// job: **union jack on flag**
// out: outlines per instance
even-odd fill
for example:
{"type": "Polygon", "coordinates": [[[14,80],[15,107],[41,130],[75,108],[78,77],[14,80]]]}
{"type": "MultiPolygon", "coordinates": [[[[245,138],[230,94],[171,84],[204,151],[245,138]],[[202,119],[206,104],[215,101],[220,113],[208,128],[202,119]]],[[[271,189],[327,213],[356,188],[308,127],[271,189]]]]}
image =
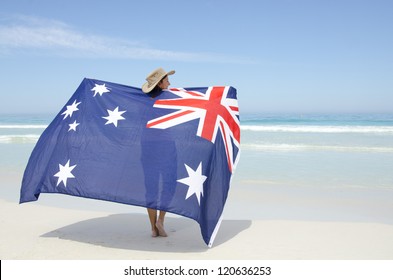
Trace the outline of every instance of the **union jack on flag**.
{"type": "Polygon", "coordinates": [[[147,128],[156,128],[165,129],[193,120],[198,119],[199,123],[196,135],[215,143],[218,130],[224,142],[225,152],[227,157],[229,170],[233,172],[237,157],[234,156],[233,145],[239,148],[240,142],[240,136],[239,111],[237,99],[228,94],[231,87],[216,86],[216,87],[208,87],[205,94],[197,91],[186,90],[181,88],[174,88],[169,90],[180,97],[179,98],[158,100],[154,103],[155,108],[174,109],[178,111],[150,120],[147,124],[147,128]]]}
{"type": "Polygon", "coordinates": [[[21,203],[37,200],[41,193],[59,193],[163,210],[193,219],[199,223],[203,240],[211,247],[219,228],[233,173],[240,154],[240,141],[239,112],[236,95],[236,89],[229,87],[176,88],[164,91],[156,97],[145,94],[138,88],[92,79],[84,79],[78,88],[41,136],[32,152],[23,177],[20,200],[21,203]]]}

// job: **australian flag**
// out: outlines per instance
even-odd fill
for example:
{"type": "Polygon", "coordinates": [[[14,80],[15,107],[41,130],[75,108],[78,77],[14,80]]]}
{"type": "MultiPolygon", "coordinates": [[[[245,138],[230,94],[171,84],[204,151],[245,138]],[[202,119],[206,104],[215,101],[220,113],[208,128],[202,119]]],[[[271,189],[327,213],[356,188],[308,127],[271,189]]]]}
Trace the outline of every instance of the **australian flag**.
{"type": "Polygon", "coordinates": [[[20,203],[38,200],[40,193],[61,193],[75,196],[109,201],[157,209],[181,215],[193,219],[199,223],[204,241],[207,245],[211,246],[220,224],[224,206],[228,195],[231,179],[240,155],[240,137],[239,114],[236,91],[233,87],[221,86],[194,88],[174,88],[164,91],[156,97],[145,94],[139,88],[85,78],[71,98],[43,133],[32,152],[24,174],[21,190],[20,203]]]}

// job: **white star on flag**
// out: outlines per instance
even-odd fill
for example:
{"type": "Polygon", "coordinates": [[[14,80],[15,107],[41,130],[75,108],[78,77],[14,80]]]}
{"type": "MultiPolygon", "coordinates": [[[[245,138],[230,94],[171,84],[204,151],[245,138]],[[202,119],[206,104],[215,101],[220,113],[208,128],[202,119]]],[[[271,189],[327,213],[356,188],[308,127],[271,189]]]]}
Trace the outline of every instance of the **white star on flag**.
{"type": "Polygon", "coordinates": [[[77,165],[70,166],[70,160],[68,160],[66,164],[64,166],[60,164],[59,165],[59,172],[54,175],[54,177],[58,177],[57,186],[61,183],[59,182],[63,182],[64,186],[66,187],[68,177],[69,178],[75,178],[73,174],[71,172],[76,166],[77,165]]]}
{"type": "Polygon", "coordinates": [[[94,93],[93,97],[95,97],[97,93],[101,96],[105,93],[107,93],[111,91],[106,87],[105,83],[102,85],[95,84],[95,87],[90,90],[95,92],[94,93]]]}
{"type": "Polygon", "coordinates": [[[72,105],[68,105],[66,111],[65,111],[60,115],[65,115],[63,119],[63,120],[67,118],[67,116],[70,116],[71,117],[73,113],[74,112],[80,109],[77,108],[77,107],[81,102],[76,103],[77,100],[75,100],[72,105]]]}
{"type": "Polygon", "coordinates": [[[126,112],[127,111],[119,111],[119,107],[117,107],[112,111],[107,109],[108,115],[107,117],[101,117],[108,120],[107,121],[105,124],[106,125],[112,123],[117,127],[118,121],[121,120],[125,120],[125,118],[121,116],[122,114],[126,112]]]}
{"type": "Polygon", "coordinates": [[[203,197],[203,184],[207,178],[206,176],[202,175],[202,162],[201,162],[198,167],[195,171],[187,165],[185,164],[186,169],[189,176],[185,178],[177,180],[177,181],[181,183],[189,186],[187,193],[186,198],[187,199],[194,194],[197,198],[199,206],[200,204],[200,198],[201,194],[203,197]]]}
{"type": "Polygon", "coordinates": [[[69,130],[68,131],[72,130],[76,131],[76,127],[81,123],[77,123],[75,119],[74,123],[70,124],[69,125],[69,130]]]}

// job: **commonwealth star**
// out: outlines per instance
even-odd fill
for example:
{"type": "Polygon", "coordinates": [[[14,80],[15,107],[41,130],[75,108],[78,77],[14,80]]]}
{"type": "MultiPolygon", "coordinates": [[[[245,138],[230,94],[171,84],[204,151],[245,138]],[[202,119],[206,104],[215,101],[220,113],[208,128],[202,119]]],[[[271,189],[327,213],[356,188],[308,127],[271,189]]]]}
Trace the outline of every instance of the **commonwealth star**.
{"type": "Polygon", "coordinates": [[[192,168],[185,164],[186,169],[189,176],[185,178],[177,180],[177,181],[181,183],[189,186],[185,200],[186,199],[187,199],[193,195],[194,193],[198,201],[199,206],[200,204],[200,200],[201,194],[203,197],[203,185],[204,181],[208,178],[206,176],[202,175],[202,162],[201,162],[195,172],[192,168]]]}

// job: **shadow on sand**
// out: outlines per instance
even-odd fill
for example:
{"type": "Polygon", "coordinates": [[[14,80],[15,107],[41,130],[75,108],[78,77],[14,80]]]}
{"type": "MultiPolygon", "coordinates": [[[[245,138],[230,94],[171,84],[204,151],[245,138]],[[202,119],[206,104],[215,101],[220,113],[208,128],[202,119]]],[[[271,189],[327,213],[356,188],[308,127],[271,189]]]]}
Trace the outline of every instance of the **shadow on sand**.
{"type": "MultiPolygon", "coordinates": [[[[193,220],[185,218],[180,218],[166,217],[165,226],[169,236],[166,238],[160,237],[154,238],[150,237],[150,228],[147,215],[139,214],[114,214],[108,216],[81,221],[52,231],[42,235],[41,237],[49,238],[52,237],[112,248],[156,252],[173,252],[177,253],[188,252],[204,252],[208,249],[203,240],[200,231],[199,224],[193,220]]],[[[226,242],[251,226],[251,220],[223,220],[219,231],[212,247],[216,247],[226,242]]]]}

